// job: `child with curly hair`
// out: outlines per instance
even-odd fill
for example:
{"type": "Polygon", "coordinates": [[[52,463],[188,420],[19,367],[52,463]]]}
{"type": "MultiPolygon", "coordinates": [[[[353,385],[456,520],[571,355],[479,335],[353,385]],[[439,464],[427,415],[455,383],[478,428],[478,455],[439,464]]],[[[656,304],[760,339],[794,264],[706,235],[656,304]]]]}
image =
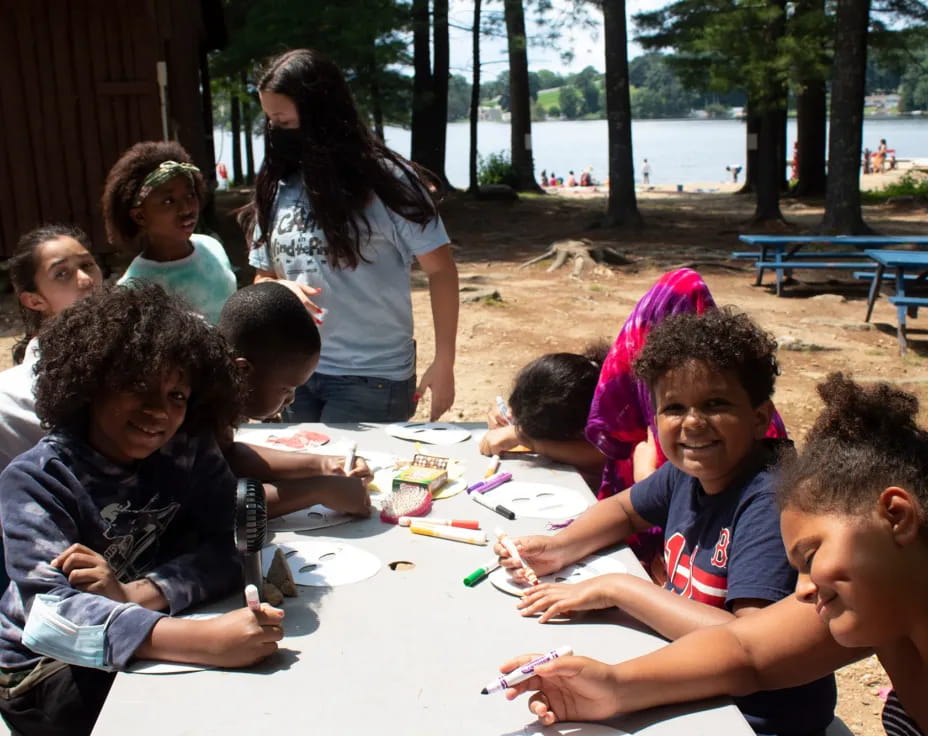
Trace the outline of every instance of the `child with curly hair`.
{"type": "Polygon", "coordinates": [[[66,225],[50,224],[36,228],[21,237],[14,254],[8,261],[9,276],[20,307],[25,334],[14,346],[13,355],[16,366],[0,373],[0,471],[17,455],[33,446],[44,434],[36,415],[33,389],[35,364],[39,350],[37,334],[42,325],[66,307],[100,288],[102,284],[102,273],[91,252],[89,237],[78,228],[66,225]]]}
{"type": "Polygon", "coordinates": [[[227,426],[237,417],[238,380],[224,340],[200,318],[184,310],[157,285],[143,283],[136,288],[119,287],[81,300],[57,316],[42,333],[36,388],[36,410],[49,434],[0,473],[0,514],[9,585],[0,603],[0,712],[16,733],[89,734],[116,672],[125,668],[134,657],[234,667],[248,666],[276,651],[283,612],[264,606],[258,611],[243,608],[210,620],[184,620],[171,617],[196,604],[231,592],[243,580],[232,532],[236,481],[215,442],[216,425],[227,426]]]}
{"type": "Polygon", "coordinates": [[[810,431],[803,452],[793,460],[784,462],[779,485],[782,536],[790,560],[799,572],[796,597],[814,608],[836,642],[846,647],[873,647],[894,686],[882,713],[887,735],[914,736],[928,732],[928,708],[924,696],[928,682],[928,459],[928,431],[917,425],[918,399],[885,383],[864,387],[838,373],[830,375],[818,390],[826,406],[810,431]]]}
{"type": "MultiPolygon", "coordinates": [[[[774,341],[746,316],[724,308],[670,317],[654,329],[634,364],[635,373],[652,391],[659,443],[669,462],[632,487],[598,503],[568,527],[552,536],[528,536],[515,540],[523,559],[542,576],[655,525],[664,528],[664,559],[669,580],[663,588],[630,574],[603,575],[580,584],[540,584],[525,593],[518,605],[524,615],[541,615],[541,622],[576,611],[618,606],[669,639],[751,614],[792,593],[797,579],[787,560],[780,537],[771,466],[775,463],[785,442],[764,439],[773,413],[771,401],[777,370],[774,341]]],[[[825,678],[798,689],[757,694],[737,701],[750,724],[761,733],[800,734],[823,728],[832,720],[835,701],[834,678],[825,678]]],[[[503,565],[515,571],[516,565],[500,545],[496,546],[503,565]]]]}
{"type": "Polygon", "coordinates": [[[170,293],[180,297],[195,311],[215,324],[225,300],[236,290],[236,279],[222,244],[210,236],[194,233],[201,203],[206,194],[206,185],[200,172],[184,149],[174,141],[139,142],[126,151],[111,169],[106,179],[102,201],[102,209],[108,238],[113,243],[137,254],[119,281],[123,283],[135,279],[158,283],[170,293]]]}

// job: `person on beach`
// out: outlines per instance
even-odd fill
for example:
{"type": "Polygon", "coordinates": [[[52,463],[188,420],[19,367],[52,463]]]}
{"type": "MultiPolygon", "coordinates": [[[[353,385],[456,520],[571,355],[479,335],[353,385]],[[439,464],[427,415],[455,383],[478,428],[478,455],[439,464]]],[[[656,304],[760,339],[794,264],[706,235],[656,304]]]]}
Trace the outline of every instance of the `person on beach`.
{"type": "Polygon", "coordinates": [[[256,180],[254,200],[240,214],[250,246],[249,263],[256,269],[255,282],[277,280],[292,290],[320,324],[322,351],[317,371],[298,390],[286,416],[291,421],[354,422],[391,422],[408,420],[425,391],[431,394],[430,419],[437,420],[453,404],[456,339],[459,307],[458,278],[449,240],[432,195],[438,181],[379,142],[359,112],[341,70],[316,50],[295,49],[271,59],[256,84],[264,113],[268,153],[256,180]],[[416,260],[427,276],[435,338],[435,357],[416,384],[416,357],[410,288],[410,267],[416,260]]]}
{"type": "Polygon", "coordinates": [[[650,177],[652,169],[648,161],[648,159],[644,159],[642,169],[642,176],[643,186],[648,187],[650,186],[650,177]]]}
{"type": "Polygon", "coordinates": [[[873,155],[873,164],[872,168],[874,173],[883,173],[887,155],[887,146],[886,139],[880,139],[879,145],[876,151],[873,155]]]}
{"type": "Polygon", "coordinates": [[[733,183],[737,183],[739,174],[743,170],[741,165],[732,164],[725,167],[727,172],[731,173],[733,183]]]}
{"type": "Polygon", "coordinates": [[[566,187],[577,187],[577,182],[573,170],[570,170],[566,183],[566,187]]]}

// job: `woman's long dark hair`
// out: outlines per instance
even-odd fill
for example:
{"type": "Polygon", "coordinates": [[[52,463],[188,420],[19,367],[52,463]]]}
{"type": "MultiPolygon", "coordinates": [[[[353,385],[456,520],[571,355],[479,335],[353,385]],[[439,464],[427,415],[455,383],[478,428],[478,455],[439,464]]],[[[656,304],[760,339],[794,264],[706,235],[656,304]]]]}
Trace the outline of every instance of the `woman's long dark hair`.
{"type": "MultiPolygon", "coordinates": [[[[440,187],[436,177],[390,150],[376,138],[359,114],[344,76],[333,62],[317,51],[297,48],[271,59],[258,80],[258,91],[284,95],[293,101],[298,111],[303,148],[300,166],[313,217],[327,238],[330,264],[355,268],[362,259],[360,218],[369,234],[371,226],[362,212],[374,192],[388,208],[423,227],[438,214],[430,192],[440,187]]],[[[252,248],[268,245],[273,210],[280,180],[292,171],[292,165],[267,155],[257,176],[254,202],[242,211],[240,219],[252,248]],[[252,240],[255,223],[260,229],[260,238],[252,240]]],[[[264,136],[267,141],[271,125],[266,119],[264,136]]]]}

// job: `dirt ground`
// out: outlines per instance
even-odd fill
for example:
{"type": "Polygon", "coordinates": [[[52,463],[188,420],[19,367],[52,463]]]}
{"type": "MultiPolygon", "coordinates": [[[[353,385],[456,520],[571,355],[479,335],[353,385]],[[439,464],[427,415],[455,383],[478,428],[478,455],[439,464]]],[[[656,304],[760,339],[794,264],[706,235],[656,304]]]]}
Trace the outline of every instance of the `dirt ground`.
{"type": "MultiPolygon", "coordinates": [[[[819,409],[814,385],[830,371],[843,370],[862,380],[879,379],[896,382],[925,400],[928,396],[928,321],[912,321],[908,354],[898,355],[894,312],[884,297],[876,305],[872,324],[864,323],[866,286],[849,282],[847,273],[797,272],[800,283],[788,286],[784,298],[776,298],[769,286],[753,287],[753,270],[744,262],[730,261],[730,252],[740,249],[736,234],[751,231],[747,224],[754,206],[751,197],[726,193],[690,193],[696,186],[681,193],[655,190],[641,193],[639,203],[646,225],[635,233],[596,227],[606,202],[603,194],[524,197],[517,202],[479,202],[462,195],[451,195],[441,207],[460,269],[462,298],[456,370],[457,396],[447,420],[481,420],[496,394],[507,395],[513,376],[522,365],[546,351],[577,351],[594,338],[612,340],[634,304],[663,271],[687,265],[703,274],[719,304],[733,304],[748,312],[784,344],[798,341],[803,350],[781,350],[776,403],[793,437],[801,441],[819,409]],[[554,240],[583,237],[614,248],[628,258],[629,265],[587,268],[579,279],[571,277],[571,263],[549,274],[550,259],[520,270],[521,263],[545,251],[554,240]]],[[[879,689],[889,683],[875,657],[839,671],[839,715],[855,735],[881,735],[879,689]]],[[[898,209],[887,206],[865,208],[865,219],[880,233],[928,234],[925,209],[914,206],[898,209]]],[[[433,343],[426,281],[420,272],[413,273],[413,296],[421,370],[432,357],[433,343]]],[[[782,211],[789,224],[777,232],[812,232],[821,220],[822,208],[785,200],[782,211]]],[[[9,346],[21,328],[11,295],[0,296],[0,368],[8,367],[9,346]]],[[[235,263],[244,263],[244,248],[239,230],[227,217],[216,226],[235,263]]],[[[221,193],[219,209],[224,212],[247,200],[246,192],[221,193]]],[[[427,404],[422,404],[419,415],[427,416],[427,404]]]]}

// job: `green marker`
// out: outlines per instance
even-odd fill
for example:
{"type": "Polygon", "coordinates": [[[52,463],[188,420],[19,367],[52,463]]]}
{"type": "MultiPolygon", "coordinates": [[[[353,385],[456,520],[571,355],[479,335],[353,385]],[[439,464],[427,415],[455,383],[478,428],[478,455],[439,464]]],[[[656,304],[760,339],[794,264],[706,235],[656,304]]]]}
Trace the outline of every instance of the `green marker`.
{"type": "Polygon", "coordinates": [[[493,560],[484,566],[476,570],[462,580],[466,587],[473,587],[500,566],[498,558],[493,558],[493,560]]]}

